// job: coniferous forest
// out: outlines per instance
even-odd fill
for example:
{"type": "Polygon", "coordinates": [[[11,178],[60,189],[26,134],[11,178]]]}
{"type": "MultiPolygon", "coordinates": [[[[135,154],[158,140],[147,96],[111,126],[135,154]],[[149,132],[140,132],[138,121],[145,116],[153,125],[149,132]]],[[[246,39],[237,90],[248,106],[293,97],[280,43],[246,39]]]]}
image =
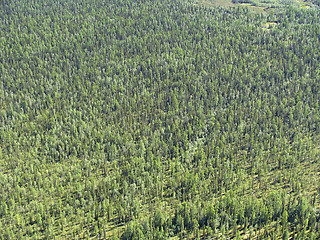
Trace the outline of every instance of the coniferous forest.
{"type": "Polygon", "coordinates": [[[6,0],[0,2],[0,239],[260,239],[320,239],[320,8],[301,9],[290,6],[274,8],[267,12],[256,12],[242,6],[227,8],[206,6],[187,0],[6,0]]]}

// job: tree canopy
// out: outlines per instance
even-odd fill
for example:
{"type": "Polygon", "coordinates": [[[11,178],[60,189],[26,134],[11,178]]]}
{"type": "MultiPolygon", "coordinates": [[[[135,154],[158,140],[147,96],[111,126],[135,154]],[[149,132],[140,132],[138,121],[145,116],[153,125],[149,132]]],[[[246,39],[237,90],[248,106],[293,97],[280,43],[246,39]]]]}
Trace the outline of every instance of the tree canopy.
{"type": "Polygon", "coordinates": [[[308,10],[291,8],[277,9],[267,14],[255,13],[246,8],[213,8],[195,4],[191,1],[173,0],[60,0],[15,0],[1,2],[0,14],[0,239],[96,238],[101,239],[138,239],[199,238],[270,239],[281,238],[320,239],[319,188],[319,150],[320,116],[319,107],[320,79],[320,11],[316,8],[308,10]],[[275,27],[263,29],[265,23],[276,22],[275,27]]]}

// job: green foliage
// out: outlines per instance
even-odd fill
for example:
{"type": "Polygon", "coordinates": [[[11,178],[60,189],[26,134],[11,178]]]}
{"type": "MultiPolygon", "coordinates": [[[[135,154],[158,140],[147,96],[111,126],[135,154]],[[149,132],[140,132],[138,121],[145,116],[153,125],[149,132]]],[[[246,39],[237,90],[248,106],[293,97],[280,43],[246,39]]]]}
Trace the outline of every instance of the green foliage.
{"type": "Polygon", "coordinates": [[[221,237],[241,239],[243,235],[262,238],[287,238],[288,234],[311,239],[319,239],[319,149],[320,33],[319,10],[282,9],[269,15],[255,14],[243,8],[205,8],[186,1],[95,0],[61,1],[46,0],[2,2],[0,10],[0,239],[43,238],[72,239],[151,239],[221,237]],[[260,28],[264,23],[277,21],[276,25],[268,32],[260,28]]]}

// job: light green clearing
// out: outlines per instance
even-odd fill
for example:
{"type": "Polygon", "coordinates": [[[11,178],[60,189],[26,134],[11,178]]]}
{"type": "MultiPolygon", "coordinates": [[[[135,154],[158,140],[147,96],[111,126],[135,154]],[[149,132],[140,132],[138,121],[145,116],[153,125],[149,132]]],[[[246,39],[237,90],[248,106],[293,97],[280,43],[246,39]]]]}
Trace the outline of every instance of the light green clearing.
{"type": "MultiPolygon", "coordinates": [[[[217,7],[230,7],[241,6],[246,7],[256,12],[267,12],[271,9],[277,7],[283,7],[287,6],[283,4],[276,0],[271,0],[267,1],[265,0],[261,0],[253,1],[249,3],[233,3],[232,0],[210,0],[208,1],[203,1],[195,2],[194,5],[200,5],[210,7],[216,6],[217,7]]],[[[295,6],[301,8],[306,8],[306,9],[310,8],[310,6],[307,1],[303,1],[297,0],[296,1],[292,1],[292,6],[295,6]]]]}

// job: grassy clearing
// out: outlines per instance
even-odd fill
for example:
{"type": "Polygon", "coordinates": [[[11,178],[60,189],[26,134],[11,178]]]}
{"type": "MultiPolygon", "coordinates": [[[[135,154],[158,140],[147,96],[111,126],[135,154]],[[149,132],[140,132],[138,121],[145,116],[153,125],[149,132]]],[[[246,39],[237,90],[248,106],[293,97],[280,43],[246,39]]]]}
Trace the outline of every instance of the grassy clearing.
{"type": "Polygon", "coordinates": [[[277,25],[279,23],[273,22],[268,22],[262,26],[262,29],[269,31],[277,25]]]}
{"type": "Polygon", "coordinates": [[[197,6],[200,5],[208,7],[234,7],[239,6],[246,7],[251,10],[258,13],[268,13],[271,9],[284,7],[291,6],[295,6],[299,8],[303,8],[308,9],[312,6],[311,2],[310,4],[306,1],[298,1],[300,0],[293,1],[289,3],[280,2],[279,0],[268,0],[270,1],[262,0],[256,0],[258,1],[253,0],[248,2],[242,2],[241,0],[236,3],[235,3],[231,0],[212,0],[208,1],[202,1],[196,2],[193,4],[197,6]]]}
{"type": "Polygon", "coordinates": [[[199,6],[199,5],[207,7],[232,7],[236,6],[233,2],[232,4],[232,0],[214,0],[210,1],[201,1],[194,3],[195,6],[199,6]]]}
{"type": "Polygon", "coordinates": [[[268,10],[268,7],[255,5],[251,3],[233,3],[233,1],[231,0],[215,0],[211,1],[203,1],[194,3],[195,6],[197,6],[201,5],[207,7],[236,7],[238,6],[247,7],[248,9],[258,13],[266,13],[264,12],[268,10]]]}
{"type": "Polygon", "coordinates": [[[237,5],[233,3],[232,0],[215,0],[214,2],[214,6],[228,7],[232,7],[237,5]]]}
{"type": "Polygon", "coordinates": [[[240,5],[244,7],[247,7],[248,9],[258,13],[265,13],[268,8],[266,7],[262,7],[253,5],[249,3],[241,3],[240,5]]]}

